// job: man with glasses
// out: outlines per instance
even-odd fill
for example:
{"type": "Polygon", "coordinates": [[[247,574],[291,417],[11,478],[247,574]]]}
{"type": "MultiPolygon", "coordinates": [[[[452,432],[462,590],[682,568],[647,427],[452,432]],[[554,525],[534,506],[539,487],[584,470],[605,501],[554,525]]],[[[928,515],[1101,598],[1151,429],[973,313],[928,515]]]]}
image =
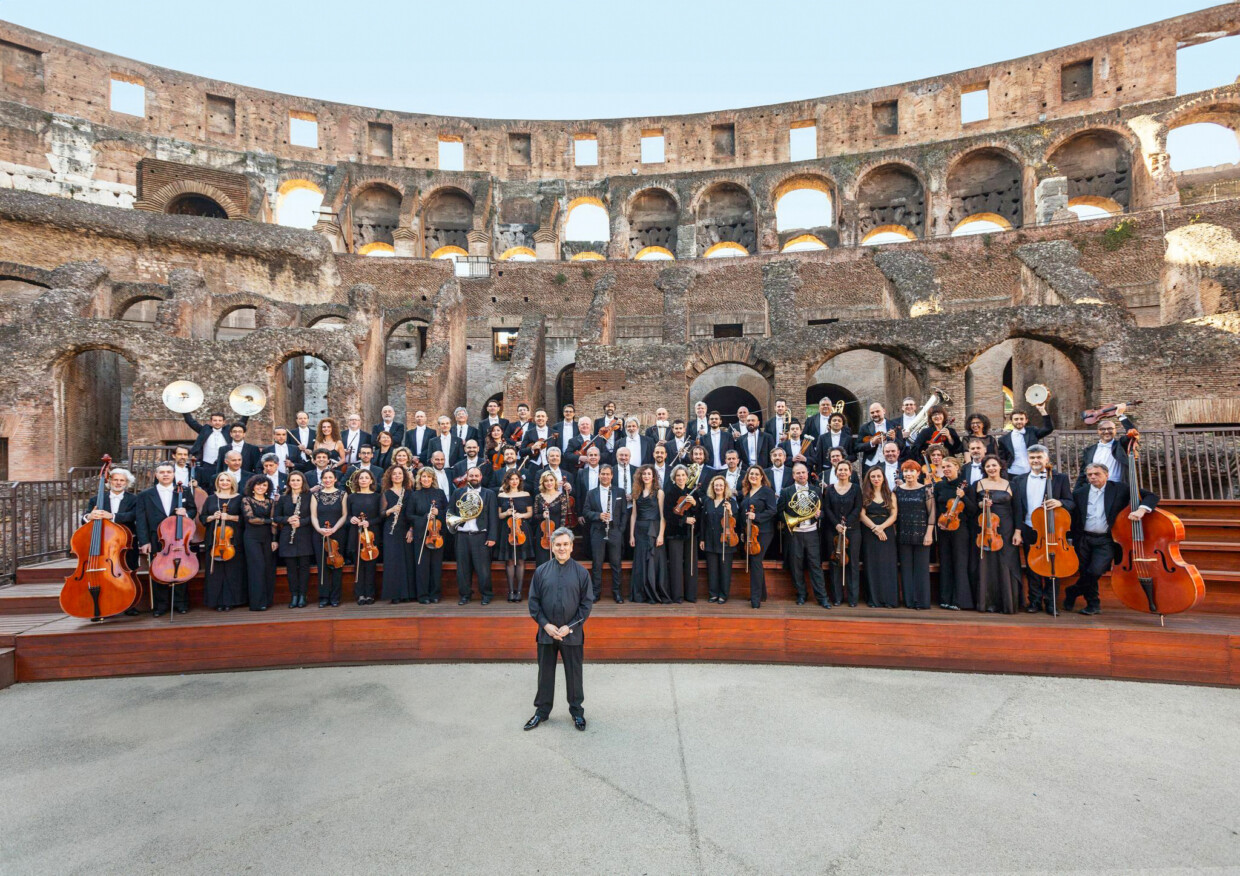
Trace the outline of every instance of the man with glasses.
{"type": "Polygon", "coordinates": [[[1102,420],[1097,424],[1098,442],[1083,448],[1074,489],[1078,489],[1086,484],[1086,467],[1092,464],[1102,465],[1108,469],[1108,481],[1126,483],[1127,479],[1127,465],[1130,440],[1127,436],[1128,430],[1136,428],[1134,423],[1125,416],[1126,405],[1122,403],[1116,406],[1116,411],[1123,434],[1117,434],[1117,426],[1114,420],[1102,420]]]}

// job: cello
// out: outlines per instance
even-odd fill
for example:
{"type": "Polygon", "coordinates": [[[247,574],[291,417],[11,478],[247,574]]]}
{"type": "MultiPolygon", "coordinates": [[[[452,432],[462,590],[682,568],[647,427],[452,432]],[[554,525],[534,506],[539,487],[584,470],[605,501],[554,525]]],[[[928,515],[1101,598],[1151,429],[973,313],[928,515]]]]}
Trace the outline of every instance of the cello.
{"type": "Polygon", "coordinates": [[[1031,524],[1036,534],[1036,540],[1028,549],[1027,563],[1031,572],[1051,581],[1051,613],[1054,617],[1058,613],[1058,579],[1076,574],[1079,570],[1079,558],[1074,547],[1066,540],[1071,524],[1071,515],[1065,507],[1047,508],[1052,480],[1048,469],[1046,491],[1042,505],[1031,512],[1031,524]]]}
{"type": "MultiPolygon", "coordinates": [[[[1187,534],[1179,517],[1156,507],[1138,520],[1124,514],[1117,518],[1112,529],[1112,537],[1120,548],[1120,558],[1111,571],[1111,588],[1124,605],[1134,610],[1164,615],[1187,611],[1201,602],[1205,593],[1204,580],[1195,565],[1184,562],[1179,547],[1187,534]]],[[[1126,433],[1130,441],[1128,452],[1129,511],[1136,512],[1141,505],[1137,463],[1140,437],[1135,428],[1126,433]]]]}
{"type": "Polygon", "coordinates": [[[178,484],[173,495],[173,513],[158,524],[157,534],[161,547],[158,553],[151,559],[149,567],[151,579],[171,587],[174,598],[177,584],[187,584],[199,573],[199,561],[190,546],[194,531],[194,523],[189,517],[175,513],[183,508],[182,493],[185,486],[178,484]]]}
{"type": "MultiPolygon", "coordinates": [[[[77,565],[73,573],[66,577],[59,598],[61,607],[68,615],[100,622],[102,618],[122,613],[135,604],[140,588],[133,573],[127,566],[126,554],[132,545],[133,535],[126,527],[111,520],[101,518],[88,521],[79,527],[71,537],[70,546],[77,559],[77,565]]],[[[112,457],[104,454],[99,478],[95,509],[106,510],[107,482],[112,457]]]]}

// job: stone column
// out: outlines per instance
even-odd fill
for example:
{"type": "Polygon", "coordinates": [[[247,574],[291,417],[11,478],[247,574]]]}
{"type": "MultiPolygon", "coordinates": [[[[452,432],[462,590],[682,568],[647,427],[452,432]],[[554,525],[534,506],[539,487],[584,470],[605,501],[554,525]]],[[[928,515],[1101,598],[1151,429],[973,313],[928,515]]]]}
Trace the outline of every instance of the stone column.
{"type": "Polygon", "coordinates": [[[540,261],[557,261],[561,259],[558,237],[554,231],[541,229],[534,233],[535,250],[536,258],[540,261]]]}
{"type": "Polygon", "coordinates": [[[491,246],[491,235],[483,231],[476,230],[468,232],[468,250],[470,256],[478,256],[489,257],[491,254],[490,250],[491,246]]]}
{"type": "Polygon", "coordinates": [[[1036,224],[1043,225],[1075,217],[1067,208],[1068,202],[1068,181],[1065,176],[1045,178],[1037,184],[1034,197],[1034,211],[1036,224]]]}
{"type": "Polygon", "coordinates": [[[406,227],[398,227],[392,232],[395,254],[402,257],[415,257],[418,238],[418,233],[414,229],[406,227]]]}

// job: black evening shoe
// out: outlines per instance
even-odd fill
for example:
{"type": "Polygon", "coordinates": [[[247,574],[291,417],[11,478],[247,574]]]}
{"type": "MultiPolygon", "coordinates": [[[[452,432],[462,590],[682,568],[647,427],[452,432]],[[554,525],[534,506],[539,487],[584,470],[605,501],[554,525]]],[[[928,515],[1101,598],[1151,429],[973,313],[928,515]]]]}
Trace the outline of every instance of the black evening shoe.
{"type": "Polygon", "coordinates": [[[795,605],[804,605],[806,601],[806,598],[802,596],[797,596],[795,605]]]}
{"type": "Polygon", "coordinates": [[[1091,616],[1100,614],[1101,612],[1100,608],[1089,606],[1085,607],[1078,612],[1083,615],[1091,616]]]}
{"type": "Polygon", "coordinates": [[[623,604],[625,601],[619,593],[613,594],[615,603],[618,604],[623,604]]]}
{"type": "Polygon", "coordinates": [[[585,731],[587,724],[586,719],[582,716],[574,717],[574,725],[578,731],[585,731]]]}
{"type": "Polygon", "coordinates": [[[184,614],[188,613],[189,609],[187,608],[177,608],[175,610],[177,614],[184,614]]]}
{"type": "Polygon", "coordinates": [[[332,600],[329,604],[333,607],[339,607],[340,603],[338,600],[332,600]]]}
{"type": "Polygon", "coordinates": [[[525,724],[523,728],[526,731],[534,729],[547,720],[547,718],[536,713],[525,724]]]}
{"type": "Polygon", "coordinates": [[[430,600],[432,604],[437,604],[440,602],[440,598],[436,597],[430,600]]]}
{"type": "Polygon", "coordinates": [[[156,610],[152,611],[152,617],[158,618],[162,616],[167,612],[160,610],[156,610]]]}
{"type": "Polygon", "coordinates": [[[759,603],[751,603],[751,608],[755,609],[759,609],[762,605],[759,603]]]}
{"type": "Polygon", "coordinates": [[[424,597],[418,600],[419,604],[424,604],[422,605],[430,604],[430,600],[429,599],[424,597]]]}
{"type": "Polygon", "coordinates": [[[1070,596],[1065,593],[1062,602],[1063,611],[1072,611],[1076,600],[1076,596],[1070,596]]]}
{"type": "Polygon", "coordinates": [[[458,601],[458,605],[467,605],[470,601],[470,597],[461,597],[458,601]]]}
{"type": "Polygon", "coordinates": [[[127,616],[138,616],[141,612],[136,608],[131,607],[123,613],[127,616]]]}
{"type": "Polygon", "coordinates": [[[492,600],[492,598],[488,596],[484,596],[481,600],[481,605],[485,606],[489,604],[492,600]]]}

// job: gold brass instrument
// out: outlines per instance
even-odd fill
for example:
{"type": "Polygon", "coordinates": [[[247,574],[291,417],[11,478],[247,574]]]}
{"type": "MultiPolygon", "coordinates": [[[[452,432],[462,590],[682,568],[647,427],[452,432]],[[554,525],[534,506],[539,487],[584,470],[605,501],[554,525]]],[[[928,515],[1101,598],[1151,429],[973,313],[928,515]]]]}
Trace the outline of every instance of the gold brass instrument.
{"type": "Polygon", "coordinates": [[[809,488],[804,490],[796,490],[789,499],[788,508],[784,514],[785,525],[791,531],[805,521],[814,519],[821,506],[821,497],[817,489],[809,488]]]}
{"type": "Polygon", "coordinates": [[[691,491],[697,488],[703,465],[700,463],[690,463],[686,468],[688,476],[685,489],[691,491]]]}
{"type": "Polygon", "coordinates": [[[935,387],[930,396],[907,429],[910,438],[916,435],[929,424],[928,413],[931,407],[938,405],[950,405],[952,400],[949,394],[940,388],[935,387]]]}
{"type": "Polygon", "coordinates": [[[459,527],[470,520],[476,519],[481,515],[483,508],[483,501],[480,493],[473,490],[466,490],[456,504],[457,515],[447,514],[445,518],[445,522],[449,530],[455,533],[459,527]]]}

